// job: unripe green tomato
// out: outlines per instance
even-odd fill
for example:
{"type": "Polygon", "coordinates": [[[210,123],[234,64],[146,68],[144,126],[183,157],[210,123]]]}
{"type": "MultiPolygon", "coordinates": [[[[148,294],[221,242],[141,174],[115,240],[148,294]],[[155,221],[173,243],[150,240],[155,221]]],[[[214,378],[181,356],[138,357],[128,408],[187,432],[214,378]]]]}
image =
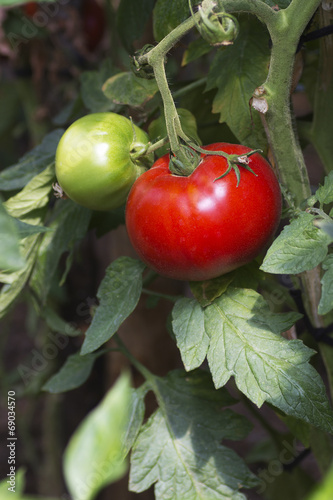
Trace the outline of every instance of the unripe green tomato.
{"type": "Polygon", "coordinates": [[[56,174],[58,182],[67,196],[79,204],[90,209],[108,211],[119,207],[125,203],[130,189],[134,182],[153,162],[153,156],[140,156],[140,152],[144,151],[149,141],[148,137],[145,132],[135,125],[128,118],[109,112],[89,114],[77,120],[66,130],[59,143],[56,153],[56,174]]]}

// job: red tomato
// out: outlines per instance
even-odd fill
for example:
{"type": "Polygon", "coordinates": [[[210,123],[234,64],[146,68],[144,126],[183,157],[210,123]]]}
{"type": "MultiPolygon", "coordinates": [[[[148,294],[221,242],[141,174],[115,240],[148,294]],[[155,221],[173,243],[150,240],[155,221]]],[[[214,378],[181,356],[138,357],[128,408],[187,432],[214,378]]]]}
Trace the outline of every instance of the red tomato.
{"type": "MultiPolygon", "coordinates": [[[[172,174],[168,169],[169,159],[168,154],[156,161],[152,168],[141,175],[133,185],[127,201],[126,212],[126,225],[131,242],[139,257],[151,268],[160,274],[174,279],[195,281],[210,279],[219,276],[247,263],[259,255],[270,241],[279,223],[281,212],[281,194],[278,182],[274,173],[268,162],[260,154],[256,153],[249,157],[249,166],[257,175],[250,172],[243,167],[239,167],[241,176],[238,188],[236,175],[233,170],[224,177],[217,180],[227,169],[227,160],[220,156],[204,156],[200,164],[190,176],[184,177],[172,174]]],[[[243,155],[251,149],[244,146],[221,143],[217,143],[204,147],[208,150],[221,150],[229,154],[243,155]]]]}
{"type": "Polygon", "coordinates": [[[24,3],[23,10],[24,12],[27,17],[33,17],[36,13],[38,10],[38,3],[36,2],[29,2],[25,4],[24,3]]]}

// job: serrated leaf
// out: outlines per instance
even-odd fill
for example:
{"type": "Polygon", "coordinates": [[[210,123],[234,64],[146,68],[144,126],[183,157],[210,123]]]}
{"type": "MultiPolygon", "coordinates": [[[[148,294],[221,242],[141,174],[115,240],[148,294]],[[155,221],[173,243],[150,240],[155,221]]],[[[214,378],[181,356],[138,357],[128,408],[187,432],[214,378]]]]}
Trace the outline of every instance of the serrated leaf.
{"type": "Polygon", "coordinates": [[[83,421],[73,435],[65,451],[64,460],[64,472],[67,485],[74,500],[92,500],[103,487],[121,478],[126,471],[127,465],[122,456],[122,438],[126,428],[129,414],[130,394],[129,375],[123,374],[102,401],[83,421]]]}
{"type": "Polygon", "coordinates": [[[123,322],[132,312],[135,308],[141,295],[142,285],[142,273],[145,267],[143,263],[126,256],[119,258],[115,261],[107,268],[105,276],[99,288],[97,295],[100,301],[100,304],[96,311],[91,324],[86,333],[85,340],[82,347],[81,354],[86,354],[94,351],[113,336],[123,322]]]}
{"type": "Polygon", "coordinates": [[[42,390],[52,393],[61,393],[72,390],[82,385],[89,377],[95,361],[102,353],[92,353],[82,357],[79,352],[69,356],[59,371],[55,374],[43,385],[42,390]]]}
{"type": "Polygon", "coordinates": [[[220,444],[222,439],[243,439],[250,430],[249,421],[228,409],[221,411],[228,393],[224,390],[215,391],[208,373],[200,370],[187,375],[182,371],[171,372],[165,379],[155,377],[151,386],[158,400],[159,408],[142,428],[134,445],[131,456],[130,491],[140,492],[145,490],[155,483],[155,500],[197,500],[224,499],[245,500],[244,495],[238,492],[240,487],[249,488],[256,485],[256,479],[235,452],[220,444]]]}
{"type": "Polygon", "coordinates": [[[191,282],[190,285],[191,292],[202,307],[205,307],[210,304],[218,297],[224,293],[232,282],[234,278],[234,274],[230,273],[229,274],[221,276],[211,280],[205,281],[191,282]]]}
{"type": "Polygon", "coordinates": [[[280,320],[284,313],[276,314],[269,311],[267,305],[261,296],[252,290],[241,290],[229,288],[226,293],[205,309],[205,329],[210,338],[210,342],[207,358],[216,388],[222,386],[233,376],[239,389],[259,407],[266,401],[288,414],[329,432],[333,430],[333,415],[328,402],[324,384],[318,374],[309,362],[309,358],[315,353],[298,340],[289,341],[277,334],[279,330],[292,327],[295,317],[292,312],[285,322],[280,320]]]}
{"type": "MultiPolygon", "coordinates": [[[[204,309],[194,305],[193,299],[182,299],[181,307],[175,308],[173,312],[173,329],[184,361],[188,362],[190,352],[186,348],[191,345],[192,339],[204,338],[204,345],[207,345],[207,335],[209,339],[207,357],[210,369],[216,387],[223,387],[233,375],[239,389],[259,407],[266,401],[277,407],[287,415],[293,416],[329,432],[333,429],[333,415],[330,408],[323,383],[317,372],[308,362],[314,352],[298,340],[288,341],[279,334],[291,327],[300,316],[298,313],[273,313],[260,295],[254,291],[229,287],[225,293],[204,309]],[[186,319],[195,306],[196,321],[192,323],[186,319]],[[186,343],[181,340],[186,333],[186,343]]],[[[200,352],[200,361],[203,357],[203,347],[195,346],[200,352]]]]}
{"type": "Polygon", "coordinates": [[[265,81],[267,75],[270,52],[268,33],[262,24],[253,16],[240,20],[240,32],[234,44],[220,50],[216,53],[208,75],[207,90],[218,88],[213,104],[213,113],[220,113],[220,122],[225,122],[240,142],[251,147],[266,149],[266,141],[259,114],[253,111],[251,116],[249,102],[255,89],[265,81]]]}
{"type": "Polygon", "coordinates": [[[14,221],[7,213],[1,201],[0,202],[0,269],[11,272],[21,269],[25,263],[20,253],[19,236],[17,228],[14,221]]]}
{"type": "Polygon", "coordinates": [[[264,271],[275,274],[297,274],[312,269],[323,261],[327,254],[327,247],[330,242],[330,237],[314,226],[314,216],[305,212],[301,212],[298,217],[285,227],[281,233],[275,240],[267,252],[261,268],[264,271]]]}
{"type": "Polygon", "coordinates": [[[141,427],[144,419],[145,409],[144,399],[149,389],[147,385],[148,384],[144,384],[137,389],[131,389],[131,399],[129,407],[129,412],[127,420],[127,424],[124,433],[123,438],[122,455],[124,459],[125,459],[132,447],[137,437],[141,427]]]}
{"type": "MultiPolygon", "coordinates": [[[[34,224],[38,225],[43,224],[46,206],[49,201],[49,197],[52,187],[52,181],[54,178],[54,169],[51,165],[31,180],[25,188],[16,195],[6,201],[4,205],[8,213],[13,217],[17,217],[29,224],[34,224]]],[[[35,263],[40,242],[40,238],[39,234],[35,234],[22,240],[20,244],[21,254],[26,263],[22,269],[10,274],[0,274],[0,282],[4,282],[8,284],[2,288],[0,294],[0,318],[5,315],[24,287],[31,274],[31,271],[35,263]]]]}
{"type": "Polygon", "coordinates": [[[0,275],[0,282],[8,283],[2,287],[0,293],[0,318],[5,316],[27,283],[36,259],[39,245],[39,236],[33,236],[26,239],[21,247],[21,252],[26,264],[23,268],[7,276],[0,275]]]}
{"type": "Polygon", "coordinates": [[[59,141],[64,132],[64,129],[57,129],[45,136],[42,143],[26,154],[20,159],[18,163],[7,168],[0,173],[0,190],[4,191],[20,189],[24,187],[34,177],[40,173],[54,161],[56,149],[59,141]]]}
{"type": "Polygon", "coordinates": [[[318,313],[321,315],[325,315],[333,309],[333,285],[332,287],[333,281],[333,253],[327,256],[322,265],[323,269],[325,272],[321,280],[322,285],[321,296],[318,308],[318,313]]]}
{"type": "Polygon", "coordinates": [[[176,337],[177,345],[180,351],[185,370],[189,371],[200,366],[206,357],[209,345],[209,337],[204,328],[204,316],[202,308],[196,299],[192,299],[182,298],[177,301],[172,312],[172,327],[176,337]]]}
{"type": "Polygon", "coordinates": [[[106,97],[116,104],[122,104],[129,105],[134,107],[141,106],[155,95],[158,90],[158,87],[155,80],[147,80],[137,77],[131,72],[122,72],[108,79],[103,85],[102,89],[106,97]]]}
{"type": "Polygon", "coordinates": [[[105,60],[98,71],[85,71],[80,75],[81,91],[82,100],[87,108],[93,113],[109,111],[117,111],[119,107],[108,99],[102,89],[103,86],[106,80],[119,72],[119,70],[113,66],[109,60],[105,60]]]}
{"type": "Polygon", "coordinates": [[[49,226],[53,231],[44,235],[39,251],[38,260],[31,280],[31,284],[42,303],[46,303],[47,297],[61,257],[64,252],[69,251],[67,259],[70,259],[77,243],[85,236],[91,217],[91,211],[78,205],[70,200],[66,200],[59,203],[53,215],[53,219],[49,226]]]}
{"type": "Polygon", "coordinates": [[[55,174],[54,165],[50,165],[44,170],[36,176],[17,194],[7,200],[4,204],[7,211],[11,216],[22,219],[29,224],[26,215],[29,219],[29,213],[45,207],[48,203],[52,189],[52,183],[55,179],[55,174]]]}
{"type": "Polygon", "coordinates": [[[141,37],[144,33],[148,21],[151,15],[156,0],[121,0],[121,1],[117,10],[116,20],[116,24],[119,35],[122,42],[127,51],[131,53],[133,52],[133,42],[141,37]]]}
{"type": "Polygon", "coordinates": [[[324,205],[325,204],[332,203],[333,201],[333,171],[332,171],[325,177],[324,184],[324,185],[319,187],[316,192],[315,195],[316,199],[318,200],[320,204],[324,205]]]}

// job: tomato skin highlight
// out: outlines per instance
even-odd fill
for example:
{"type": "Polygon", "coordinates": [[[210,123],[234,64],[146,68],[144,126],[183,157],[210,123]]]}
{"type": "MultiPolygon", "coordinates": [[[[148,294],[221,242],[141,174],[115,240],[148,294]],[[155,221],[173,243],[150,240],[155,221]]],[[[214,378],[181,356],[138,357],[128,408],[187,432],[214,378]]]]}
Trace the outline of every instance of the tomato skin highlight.
{"type": "MultiPolygon", "coordinates": [[[[256,175],[240,166],[240,182],[237,188],[237,176],[233,170],[223,178],[217,180],[227,169],[227,160],[220,156],[204,156],[201,163],[189,177],[176,176],[169,171],[169,156],[166,155],[156,161],[152,168],[139,177],[132,187],[126,204],[126,224],[129,237],[134,248],[141,259],[151,268],[160,274],[174,279],[196,281],[211,279],[233,270],[249,262],[259,255],[270,241],[278,226],[281,214],[281,193],[277,179],[269,163],[256,152],[248,158],[250,167],[256,175]]],[[[209,150],[219,150],[231,154],[242,155],[252,150],[244,146],[221,143],[215,143],[203,148],[209,150]]]]}

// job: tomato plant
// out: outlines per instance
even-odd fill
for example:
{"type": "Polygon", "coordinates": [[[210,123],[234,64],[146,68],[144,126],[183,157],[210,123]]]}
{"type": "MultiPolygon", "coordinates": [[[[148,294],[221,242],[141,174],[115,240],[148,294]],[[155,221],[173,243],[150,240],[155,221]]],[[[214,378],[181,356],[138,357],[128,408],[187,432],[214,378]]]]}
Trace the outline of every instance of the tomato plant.
{"type": "MultiPolygon", "coordinates": [[[[126,207],[126,224],[130,239],[140,258],[160,274],[176,279],[185,280],[206,280],[217,277],[253,260],[269,243],[279,223],[281,210],[281,195],[277,179],[270,166],[264,158],[256,153],[248,158],[248,165],[252,172],[240,166],[240,181],[238,182],[234,170],[221,178],[228,168],[226,157],[205,155],[198,167],[188,176],[173,175],[169,168],[169,155],[165,155],[154,164],[152,168],[141,176],[132,187],[126,207]]],[[[252,150],[243,146],[220,143],[216,143],[203,148],[212,151],[218,151],[241,156],[252,150]]]]}
{"type": "Polygon", "coordinates": [[[145,169],[144,163],[136,157],[138,150],[147,146],[149,137],[142,130],[125,117],[114,113],[95,113],[83,117],[76,121],[66,130],[59,143],[56,154],[56,173],[59,184],[69,198],[83,206],[96,210],[111,210],[124,204],[131,186],[135,180],[145,169]]]}
{"type": "Polygon", "coordinates": [[[38,13],[27,17],[19,0],[1,0],[0,67],[0,366],[0,434],[8,444],[0,455],[0,498],[67,500],[153,499],[164,500],[332,500],[333,496],[333,173],[333,2],[329,0],[54,0],[38,3],[38,13]]]}

